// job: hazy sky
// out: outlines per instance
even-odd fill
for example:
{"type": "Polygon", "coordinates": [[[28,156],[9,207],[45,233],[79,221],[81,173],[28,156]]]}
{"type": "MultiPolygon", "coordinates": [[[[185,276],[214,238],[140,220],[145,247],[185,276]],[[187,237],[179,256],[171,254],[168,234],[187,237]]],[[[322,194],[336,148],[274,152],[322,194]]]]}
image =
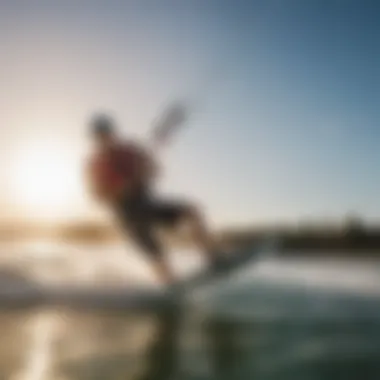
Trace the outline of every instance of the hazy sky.
{"type": "MultiPolygon", "coordinates": [[[[27,151],[25,163],[37,150],[49,160],[49,150],[61,152],[66,166],[55,180],[70,189],[63,202],[66,216],[82,216],[97,209],[87,201],[80,181],[82,160],[87,148],[85,122],[92,111],[102,109],[111,110],[125,130],[144,137],[151,122],[168,102],[178,96],[196,96],[201,106],[164,157],[165,173],[161,187],[164,193],[193,195],[204,204],[213,220],[218,223],[268,221],[299,218],[310,215],[338,216],[355,209],[367,217],[380,217],[379,130],[380,60],[380,25],[378,21],[380,6],[376,1],[230,0],[73,1],[0,0],[0,158],[4,164],[0,169],[0,199],[3,204],[3,216],[23,215],[22,196],[15,193],[15,171],[28,171],[28,180],[33,181],[33,170],[27,170],[20,157],[27,151]]],[[[34,178],[40,183],[48,179],[34,178]]]]}

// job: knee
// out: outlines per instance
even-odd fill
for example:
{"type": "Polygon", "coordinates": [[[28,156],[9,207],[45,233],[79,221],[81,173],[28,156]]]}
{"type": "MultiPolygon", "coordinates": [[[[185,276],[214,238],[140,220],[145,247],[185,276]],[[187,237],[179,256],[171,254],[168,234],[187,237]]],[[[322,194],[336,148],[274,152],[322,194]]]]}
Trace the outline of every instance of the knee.
{"type": "Polygon", "coordinates": [[[188,204],[186,207],[186,214],[189,219],[199,221],[204,219],[203,208],[198,204],[191,203],[193,204],[188,204]]]}
{"type": "Polygon", "coordinates": [[[148,254],[156,256],[161,254],[162,250],[162,247],[155,234],[151,229],[148,229],[144,226],[137,224],[129,229],[130,237],[133,243],[148,254]]]}

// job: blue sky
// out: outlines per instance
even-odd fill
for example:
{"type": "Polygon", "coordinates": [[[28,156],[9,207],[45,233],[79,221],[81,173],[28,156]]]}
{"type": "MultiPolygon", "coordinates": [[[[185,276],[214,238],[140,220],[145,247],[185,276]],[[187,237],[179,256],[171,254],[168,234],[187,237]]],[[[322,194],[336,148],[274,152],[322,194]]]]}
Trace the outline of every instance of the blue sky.
{"type": "MultiPolygon", "coordinates": [[[[3,160],[9,159],[20,142],[33,138],[43,140],[50,135],[69,147],[79,169],[86,145],[85,120],[91,112],[100,108],[112,111],[126,131],[144,136],[152,120],[169,101],[179,96],[194,96],[200,106],[164,157],[165,174],[161,186],[162,192],[195,197],[205,205],[213,222],[220,224],[295,220],[308,216],[337,217],[354,210],[370,218],[380,217],[378,197],[380,186],[378,141],[380,136],[378,125],[380,85],[380,28],[377,18],[380,8],[376,1],[295,1],[210,1],[206,0],[178,1],[20,1],[0,1],[0,108],[0,149],[3,160]]],[[[2,203],[8,204],[13,195],[8,185],[9,174],[5,165],[0,171],[2,203]]],[[[72,203],[73,215],[91,212],[95,206],[79,195],[72,203]]]]}

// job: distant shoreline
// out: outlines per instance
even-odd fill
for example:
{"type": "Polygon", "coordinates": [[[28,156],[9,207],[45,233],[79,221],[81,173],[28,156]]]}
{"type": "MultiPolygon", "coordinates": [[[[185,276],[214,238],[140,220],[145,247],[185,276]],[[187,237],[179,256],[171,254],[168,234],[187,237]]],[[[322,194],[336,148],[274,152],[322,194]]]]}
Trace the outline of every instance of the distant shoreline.
{"type": "MultiPolygon", "coordinates": [[[[321,256],[340,255],[357,257],[358,255],[368,257],[380,256],[380,226],[366,226],[360,219],[350,218],[344,224],[336,225],[319,225],[301,224],[297,226],[271,227],[263,227],[231,228],[219,231],[215,234],[222,245],[231,246],[238,246],[253,245],[267,235],[275,235],[280,242],[281,251],[283,256],[293,255],[306,255],[321,256]]],[[[10,225],[0,226],[0,241],[7,242],[24,242],[41,239],[62,241],[73,244],[111,244],[129,239],[111,225],[94,222],[83,221],[64,225],[59,225],[42,228],[34,225],[10,225]]],[[[193,244],[187,236],[177,236],[173,234],[165,234],[164,237],[167,244],[177,247],[188,247],[193,244]]]]}

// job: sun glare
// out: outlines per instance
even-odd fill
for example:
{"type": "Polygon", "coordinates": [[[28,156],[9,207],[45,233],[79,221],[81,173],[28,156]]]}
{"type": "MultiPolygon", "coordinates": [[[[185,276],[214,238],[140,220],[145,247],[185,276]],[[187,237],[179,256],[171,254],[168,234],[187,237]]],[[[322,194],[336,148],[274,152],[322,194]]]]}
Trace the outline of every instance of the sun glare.
{"type": "Polygon", "coordinates": [[[69,205],[74,193],[78,187],[75,175],[77,171],[70,156],[69,148],[66,149],[58,143],[47,142],[44,144],[30,144],[20,151],[14,161],[13,180],[14,190],[13,195],[16,202],[32,210],[35,216],[56,217],[64,216],[65,211],[69,205]]]}

